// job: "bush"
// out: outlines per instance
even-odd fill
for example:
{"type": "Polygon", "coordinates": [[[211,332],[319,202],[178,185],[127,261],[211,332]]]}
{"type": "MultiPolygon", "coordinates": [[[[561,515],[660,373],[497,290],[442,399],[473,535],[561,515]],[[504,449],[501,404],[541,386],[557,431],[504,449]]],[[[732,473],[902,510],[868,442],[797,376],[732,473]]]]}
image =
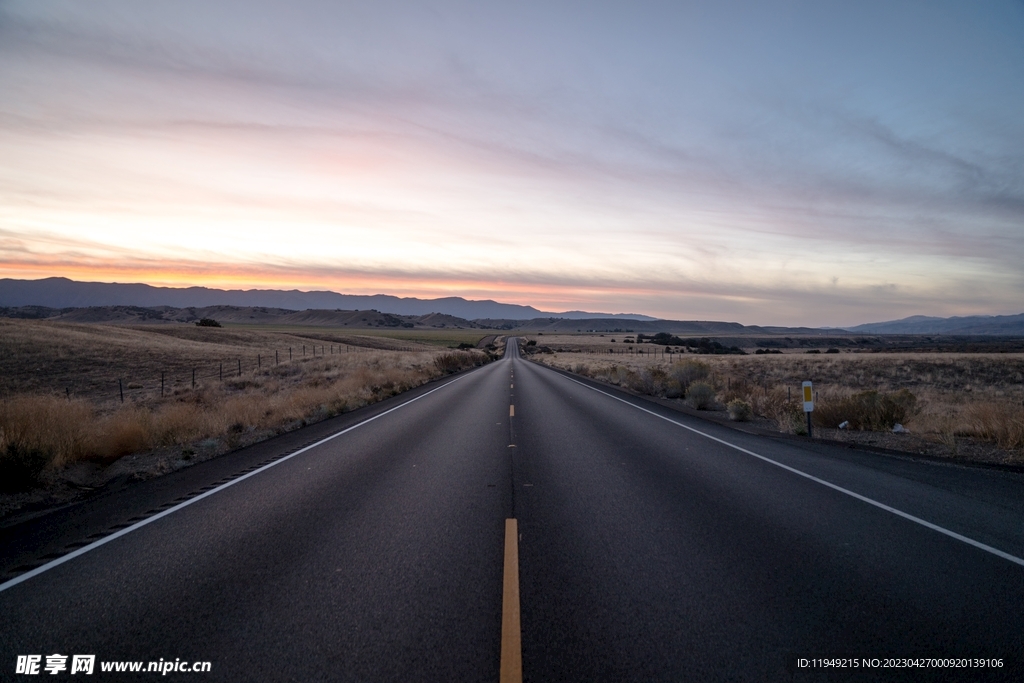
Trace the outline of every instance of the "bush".
{"type": "Polygon", "coordinates": [[[639,373],[634,373],[629,377],[628,384],[629,388],[639,393],[654,396],[659,396],[665,391],[667,375],[662,368],[656,366],[644,369],[639,373]]]}
{"type": "Polygon", "coordinates": [[[668,371],[667,378],[670,382],[674,382],[682,394],[685,394],[691,383],[700,380],[706,379],[710,373],[710,366],[706,363],[696,360],[686,359],[681,361],[674,363],[668,371]]]}
{"type": "Polygon", "coordinates": [[[802,409],[802,403],[786,402],[778,402],[770,406],[771,414],[767,416],[775,420],[780,431],[787,433],[794,433],[800,435],[807,435],[806,422],[806,415],[802,409]]]}
{"type": "Polygon", "coordinates": [[[465,351],[459,351],[443,354],[435,358],[434,362],[436,367],[442,372],[446,374],[451,374],[462,370],[466,368],[473,367],[482,364],[483,357],[476,354],[465,351]]]}
{"type": "Polygon", "coordinates": [[[583,363],[578,363],[571,369],[574,373],[584,377],[590,377],[590,367],[583,363]]]}
{"type": "Polygon", "coordinates": [[[846,397],[834,398],[826,398],[817,403],[812,417],[815,424],[824,427],[836,428],[842,421],[848,421],[851,429],[870,431],[889,431],[898,423],[903,423],[919,413],[916,397],[906,388],[895,392],[885,393],[872,390],[860,392],[846,397]]]}
{"type": "Polygon", "coordinates": [[[220,323],[213,319],[209,318],[203,318],[195,323],[197,326],[208,327],[223,327],[220,323]]]}
{"type": "Polygon", "coordinates": [[[692,408],[699,410],[708,410],[714,405],[716,393],[714,389],[710,384],[703,382],[693,382],[687,390],[685,402],[692,408]]]}
{"type": "Polygon", "coordinates": [[[727,409],[731,420],[740,422],[749,421],[752,415],[752,410],[750,405],[744,401],[739,399],[734,399],[727,404],[727,409]]]}

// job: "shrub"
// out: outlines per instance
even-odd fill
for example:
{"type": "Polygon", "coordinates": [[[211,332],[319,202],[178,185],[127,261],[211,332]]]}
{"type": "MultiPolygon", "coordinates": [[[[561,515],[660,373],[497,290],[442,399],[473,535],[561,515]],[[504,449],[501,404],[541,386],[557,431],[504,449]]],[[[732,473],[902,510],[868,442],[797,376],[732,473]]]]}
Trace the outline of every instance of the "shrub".
{"type": "Polygon", "coordinates": [[[752,415],[752,410],[750,405],[744,401],[739,399],[734,399],[727,404],[727,409],[731,420],[736,421],[749,421],[752,415]]]}
{"type": "Polygon", "coordinates": [[[213,319],[209,318],[203,318],[195,323],[197,326],[208,327],[223,327],[220,323],[213,319]]]}
{"type": "Polygon", "coordinates": [[[709,384],[705,382],[693,382],[686,392],[686,397],[685,402],[692,408],[699,410],[709,410],[714,404],[716,393],[713,387],[709,384]]]}
{"type": "Polygon", "coordinates": [[[690,384],[696,381],[706,379],[710,373],[710,366],[706,363],[696,360],[687,359],[674,363],[668,371],[668,380],[676,383],[680,391],[685,394],[690,384]]]}
{"type": "Polygon", "coordinates": [[[782,432],[803,435],[807,435],[806,420],[806,416],[802,409],[801,403],[788,402],[779,402],[770,406],[771,414],[767,415],[776,421],[778,427],[782,432]]]}
{"type": "Polygon", "coordinates": [[[470,367],[478,365],[478,359],[482,361],[482,357],[479,357],[475,354],[465,351],[458,351],[443,354],[435,358],[434,362],[436,367],[442,372],[446,374],[451,374],[470,367]]]}
{"type": "Polygon", "coordinates": [[[832,398],[826,397],[815,405],[815,410],[812,416],[814,423],[820,426],[834,428],[844,421],[848,421],[851,429],[870,431],[888,431],[897,423],[904,423],[919,412],[916,397],[906,388],[895,392],[884,393],[873,390],[860,392],[846,397],[832,398]]]}
{"type": "Polygon", "coordinates": [[[654,396],[660,396],[665,391],[667,376],[665,372],[662,368],[656,366],[647,368],[638,373],[634,373],[629,377],[628,384],[629,388],[639,393],[654,396]]]}
{"type": "Polygon", "coordinates": [[[590,377],[590,367],[583,363],[578,363],[573,367],[572,371],[576,374],[586,377],[590,377]]]}

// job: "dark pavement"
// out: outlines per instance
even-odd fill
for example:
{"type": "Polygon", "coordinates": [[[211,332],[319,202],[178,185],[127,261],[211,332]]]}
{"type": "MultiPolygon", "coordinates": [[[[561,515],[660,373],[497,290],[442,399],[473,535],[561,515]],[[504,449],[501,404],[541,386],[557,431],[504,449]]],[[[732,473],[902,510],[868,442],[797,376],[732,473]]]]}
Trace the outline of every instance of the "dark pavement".
{"type": "Polygon", "coordinates": [[[955,533],[1016,558],[1024,557],[1024,475],[939,464],[744,434],[520,360],[511,346],[507,359],[286,437],[0,531],[0,572],[33,565],[119,526],[170,508],[170,514],[0,592],[0,680],[33,680],[13,673],[17,654],[96,654],[98,660],[210,660],[213,670],[203,674],[93,674],[92,680],[497,681],[499,667],[504,519],[519,519],[523,678],[529,681],[1015,680],[1024,675],[1024,566],[953,537],[955,533]],[[955,657],[1004,659],[1004,669],[796,671],[786,668],[794,657],[955,657]],[[375,415],[380,417],[261,471],[256,467],[375,415]],[[875,505],[779,466],[783,465],[870,499],[875,505]],[[179,510],[170,506],[205,488],[209,495],[179,510]],[[889,506],[949,532],[929,528],[878,506],[889,506]],[[256,473],[231,485],[241,472],[256,473]]]}

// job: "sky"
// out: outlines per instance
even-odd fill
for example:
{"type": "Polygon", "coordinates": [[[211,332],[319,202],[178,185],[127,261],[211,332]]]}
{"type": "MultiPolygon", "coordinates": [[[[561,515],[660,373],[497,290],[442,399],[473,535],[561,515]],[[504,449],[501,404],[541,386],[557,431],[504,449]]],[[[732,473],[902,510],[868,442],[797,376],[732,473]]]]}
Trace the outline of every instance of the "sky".
{"type": "Polygon", "coordinates": [[[1024,309],[1024,2],[669,1],[372,2],[177,0],[173,2],[0,0],[0,276],[233,288],[324,289],[355,294],[492,299],[554,311],[575,309],[774,325],[841,326],[918,315],[1017,314],[1024,309]]]}

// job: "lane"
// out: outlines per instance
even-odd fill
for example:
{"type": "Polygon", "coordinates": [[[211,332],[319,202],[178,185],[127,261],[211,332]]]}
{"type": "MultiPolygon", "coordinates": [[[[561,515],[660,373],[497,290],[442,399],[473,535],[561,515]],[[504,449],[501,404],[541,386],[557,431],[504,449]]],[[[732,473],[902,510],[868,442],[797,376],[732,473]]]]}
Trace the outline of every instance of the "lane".
{"type": "MultiPolygon", "coordinates": [[[[787,680],[786,654],[823,657],[850,654],[873,657],[923,655],[1017,658],[1023,650],[1024,571],[1021,567],[628,406],[547,369],[516,360],[516,506],[519,519],[524,673],[526,680],[787,680]]],[[[818,448],[810,451],[709,425],[665,409],[673,419],[802,467],[810,468],[926,517],[934,515],[963,532],[988,531],[988,539],[1009,553],[1021,547],[1022,525],[1008,521],[1024,495],[1020,476],[903,462],[898,469],[818,448]],[[946,480],[967,479],[963,487],[946,480]]],[[[1014,680],[1021,672],[998,671],[971,677],[1014,680]]]]}
{"type": "MultiPolygon", "coordinates": [[[[211,488],[231,459],[82,506],[84,520],[115,518],[117,503],[145,509],[147,495],[174,501],[175,480],[199,480],[207,467],[211,495],[0,593],[0,652],[6,677],[17,654],[96,653],[100,659],[212,661],[210,680],[519,680],[707,680],[846,680],[843,676],[788,672],[786,655],[935,656],[1003,657],[1010,666],[1024,649],[1024,568],[729,446],[748,450],[1020,557],[1024,552],[1024,482],[1019,475],[936,465],[742,434],[525,362],[510,342],[508,357],[421,397],[366,411],[372,421],[221,490],[211,488]]],[[[0,539],[15,559],[89,526],[65,510],[33,538],[0,539]]],[[[969,674],[972,680],[1016,680],[1020,668],[969,674]]],[[[328,435],[320,425],[295,438],[297,448],[328,435]]]]}
{"type": "Polygon", "coordinates": [[[854,451],[851,458],[850,451],[825,444],[787,439],[784,447],[749,435],[739,435],[718,425],[691,426],[681,421],[677,413],[661,411],[572,378],[573,383],[610,397],[641,412],[657,416],[666,422],[803,477],[975,546],[1024,567],[1024,540],[1019,523],[1024,511],[1024,497],[1020,496],[1020,473],[991,469],[983,472],[949,463],[930,463],[928,467],[908,457],[901,460],[854,451]]]}
{"type": "Polygon", "coordinates": [[[508,362],[499,362],[465,375],[459,382],[40,575],[0,593],[0,652],[6,667],[18,654],[93,653],[104,660],[185,660],[213,662],[209,680],[494,680],[499,669],[504,521],[512,511],[508,456],[508,362]]]}

